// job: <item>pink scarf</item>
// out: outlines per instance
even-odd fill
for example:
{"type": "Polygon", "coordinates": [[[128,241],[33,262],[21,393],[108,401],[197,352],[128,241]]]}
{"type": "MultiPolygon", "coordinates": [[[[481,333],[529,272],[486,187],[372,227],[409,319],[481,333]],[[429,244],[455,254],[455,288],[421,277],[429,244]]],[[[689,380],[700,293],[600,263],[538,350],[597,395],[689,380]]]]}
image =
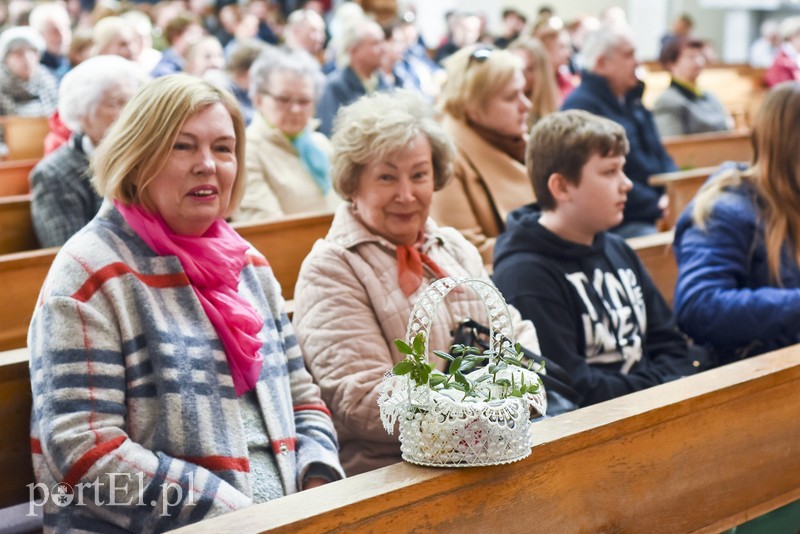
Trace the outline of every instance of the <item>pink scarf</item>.
{"type": "Polygon", "coordinates": [[[411,246],[396,245],[396,256],[398,267],[398,282],[401,289],[407,297],[413,294],[420,286],[423,280],[423,264],[428,266],[438,278],[443,278],[448,276],[427,254],[423,253],[419,250],[424,242],[424,235],[420,234],[420,237],[415,245],[411,246]]]}
{"type": "Polygon", "coordinates": [[[150,213],[138,205],[127,206],[115,200],[115,206],[129,225],[152,250],[162,256],[174,255],[178,258],[204,310],[219,336],[226,354],[237,395],[241,395],[253,388],[258,380],[264,360],[259,353],[262,343],[257,336],[263,325],[263,321],[253,307],[238,294],[239,273],[247,262],[245,254],[249,246],[224,220],[219,219],[200,237],[175,234],[161,217],[150,213]]]}

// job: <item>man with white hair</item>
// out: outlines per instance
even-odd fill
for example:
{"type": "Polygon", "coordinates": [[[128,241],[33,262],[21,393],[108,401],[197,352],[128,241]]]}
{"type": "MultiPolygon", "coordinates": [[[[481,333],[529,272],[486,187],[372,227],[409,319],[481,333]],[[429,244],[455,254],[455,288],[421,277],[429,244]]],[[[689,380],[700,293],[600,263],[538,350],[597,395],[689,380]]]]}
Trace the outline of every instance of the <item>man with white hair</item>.
{"type": "Polygon", "coordinates": [[[305,8],[294,11],[288,16],[286,26],[284,30],[284,43],[287,48],[294,50],[299,49],[304,50],[319,61],[325,42],[325,23],[322,17],[315,11],[311,9],[305,8]]]}
{"type": "Polygon", "coordinates": [[[561,110],[582,109],[617,122],[623,126],[630,143],[630,151],[627,155],[624,171],[633,183],[633,189],[627,194],[623,223],[611,231],[625,237],[645,235],[657,232],[655,221],[663,216],[667,205],[667,198],[661,190],[648,185],[648,178],[654,174],[673,171],[678,169],[661,142],[652,113],[644,107],[641,101],[644,85],[636,76],[637,61],[635,57],[635,45],[626,29],[604,27],[587,35],[582,50],[587,70],[583,72],[581,83],[565,100],[561,110]]]}
{"type": "Polygon", "coordinates": [[[343,30],[339,43],[344,54],[343,64],[328,75],[325,86],[317,106],[317,115],[321,122],[318,130],[327,136],[331,135],[334,119],[340,107],[344,106],[369,93],[386,88],[377,73],[381,60],[385,40],[383,31],[377,23],[369,19],[363,18],[343,30]]]}
{"type": "Polygon", "coordinates": [[[70,68],[70,64],[66,55],[72,39],[71,22],[68,12],[62,3],[54,2],[46,2],[38,5],[31,11],[29,22],[31,27],[41,34],[45,42],[45,49],[41,57],[40,61],[59,81],[70,68]]]}

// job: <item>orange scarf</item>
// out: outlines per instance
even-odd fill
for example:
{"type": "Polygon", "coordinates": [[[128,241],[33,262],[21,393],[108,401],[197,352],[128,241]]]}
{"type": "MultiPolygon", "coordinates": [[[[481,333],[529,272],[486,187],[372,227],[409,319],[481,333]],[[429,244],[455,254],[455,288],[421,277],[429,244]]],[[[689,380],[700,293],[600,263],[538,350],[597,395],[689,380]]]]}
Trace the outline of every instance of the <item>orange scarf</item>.
{"type": "Polygon", "coordinates": [[[421,252],[419,248],[424,240],[424,236],[421,235],[420,238],[414,246],[406,246],[398,245],[396,248],[396,255],[398,267],[398,282],[401,289],[407,297],[412,295],[421,286],[423,279],[423,264],[426,265],[433,271],[437,278],[443,278],[448,276],[428,255],[421,252]]]}

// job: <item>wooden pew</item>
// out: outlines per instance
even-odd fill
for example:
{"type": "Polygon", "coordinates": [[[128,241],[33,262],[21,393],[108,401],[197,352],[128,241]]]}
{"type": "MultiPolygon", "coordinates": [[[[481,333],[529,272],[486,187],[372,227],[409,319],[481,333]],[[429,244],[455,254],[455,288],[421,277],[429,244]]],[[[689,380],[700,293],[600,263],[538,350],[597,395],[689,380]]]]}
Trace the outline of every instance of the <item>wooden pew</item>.
{"type": "Polygon", "coordinates": [[[717,170],[718,166],[709,166],[681,171],[652,175],[648,181],[650,185],[664,187],[669,198],[669,211],[663,222],[665,229],[672,229],[683,211],[709,176],[717,170]]]}
{"type": "Polygon", "coordinates": [[[636,253],[653,280],[660,293],[671,307],[673,302],[675,285],[677,281],[678,270],[672,246],[673,236],[672,230],[651,235],[626,239],[627,243],[636,253]]]}
{"type": "Polygon", "coordinates": [[[41,159],[44,154],[44,139],[50,130],[47,117],[42,117],[0,116],[0,127],[4,132],[4,139],[9,151],[6,160],[41,159]]]}
{"type": "Polygon", "coordinates": [[[32,170],[40,160],[35,158],[31,159],[4,161],[0,161],[0,197],[5,196],[30,194],[30,187],[29,176],[32,170]]]}
{"type": "Polygon", "coordinates": [[[736,131],[734,132],[725,132],[689,135],[663,138],[664,147],[681,170],[718,165],[724,161],[751,161],[753,154],[749,131],[736,131]]]}
{"type": "Polygon", "coordinates": [[[317,240],[325,237],[331,225],[334,213],[321,213],[317,214],[290,216],[280,220],[261,223],[233,224],[236,230],[267,258],[281,286],[284,299],[292,300],[301,264],[317,240]]]}
{"type": "Polygon", "coordinates": [[[0,469],[4,477],[4,483],[0,485],[0,509],[30,500],[27,485],[34,481],[30,445],[30,416],[32,403],[28,365],[29,358],[27,348],[0,352],[0,426],[3,436],[0,440],[0,469]]]}
{"type": "Polygon", "coordinates": [[[38,250],[4,255],[0,256],[0,294],[3,298],[0,302],[0,351],[25,347],[28,327],[42,285],[58,248],[49,248],[38,250]]]}
{"type": "Polygon", "coordinates": [[[539,422],[533,428],[534,445],[531,456],[517,463],[493,467],[451,469],[427,468],[401,463],[192,525],[176,532],[196,533],[239,532],[313,533],[318,532],[666,532],[720,532],[800,498],[800,377],[800,346],[794,346],[539,422]]]}
{"type": "Polygon", "coordinates": [[[30,214],[30,195],[18,195],[14,196],[0,197],[0,254],[5,254],[37,249],[38,243],[30,214]]]}

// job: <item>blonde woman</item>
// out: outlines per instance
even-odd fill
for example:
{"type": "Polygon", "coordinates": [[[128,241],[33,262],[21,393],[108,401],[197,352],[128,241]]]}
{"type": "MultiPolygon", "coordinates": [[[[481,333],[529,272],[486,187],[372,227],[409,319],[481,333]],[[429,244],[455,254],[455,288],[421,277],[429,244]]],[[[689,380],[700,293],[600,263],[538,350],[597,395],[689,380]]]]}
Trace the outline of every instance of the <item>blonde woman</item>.
{"type": "Polygon", "coordinates": [[[511,52],[480,45],[460,49],[445,61],[447,79],[439,99],[439,106],[444,115],[443,126],[456,145],[457,153],[454,169],[454,181],[434,195],[431,214],[438,224],[456,228],[479,250],[485,263],[491,263],[495,238],[504,229],[506,217],[510,211],[534,201],[534,193],[524,165],[528,118],[532,104],[525,94],[525,80],[522,60],[511,52]]]}
{"type": "Polygon", "coordinates": [[[538,39],[530,37],[522,37],[512,42],[507,49],[524,60],[523,72],[525,79],[525,93],[532,105],[528,120],[528,128],[532,127],[540,119],[558,110],[560,95],[553,70],[547,53],[542,44],[538,39]]]}
{"type": "Polygon", "coordinates": [[[675,234],[675,253],[680,268],[675,297],[675,308],[680,327],[698,342],[713,347],[720,364],[800,342],[800,159],[797,149],[800,138],[800,82],[786,82],[775,87],[766,97],[753,130],[754,159],[751,165],[726,170],[711,178],[680,217],[675,234]]]}
{"type": "Polygon", "coordinates": [[[49,488],[60,483],[75,489],[81,502],[117,502],[119,506],[59,506],[49,501],[43,506],[46,527],[58,532],[165,531],[342,478],[332,421],[305,367],[270,264],[225,222],[244,193],[244,121],[232,95],[194,77],[182,74],[159,78],[142,87],[124,109],[93,156],[94,186],[106,199],[97,216],[62,247],[54,261],[33,316],[28,337],[33,398],[31,432],[34,470],[38,482],[49,488]],[[114,476],[126,481],[115,488],[114,476]]]}

